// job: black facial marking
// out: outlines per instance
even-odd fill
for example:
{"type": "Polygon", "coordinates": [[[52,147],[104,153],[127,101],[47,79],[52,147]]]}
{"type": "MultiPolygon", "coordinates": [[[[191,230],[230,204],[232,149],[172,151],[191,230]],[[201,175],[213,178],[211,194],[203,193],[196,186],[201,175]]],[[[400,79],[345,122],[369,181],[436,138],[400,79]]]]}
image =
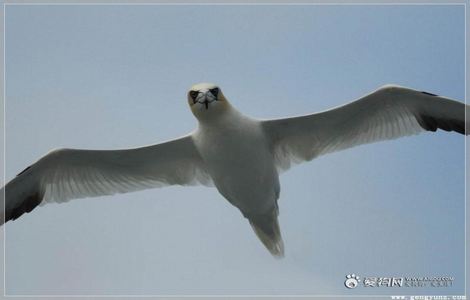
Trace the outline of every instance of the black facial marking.
{"type": "Polygon", "coordinates": [[[204,101],[204,102],[206,110],[208,109],[208,107],[209,103],[207,99],[204,101]]]}
{"type": "Polygon", "coordinates": [[[196,99],[199,93],[199,91],[193,91],[193,90],[189,92],[190,96],[193,101],[193,103],[196,103],[196,99]]]}
{"type": "Polygon", "coordinates": [[[211,94],[217,98],[219,92],[219,88],[215,87],[217,88],[213,88],[209,90],[211,94]]]}

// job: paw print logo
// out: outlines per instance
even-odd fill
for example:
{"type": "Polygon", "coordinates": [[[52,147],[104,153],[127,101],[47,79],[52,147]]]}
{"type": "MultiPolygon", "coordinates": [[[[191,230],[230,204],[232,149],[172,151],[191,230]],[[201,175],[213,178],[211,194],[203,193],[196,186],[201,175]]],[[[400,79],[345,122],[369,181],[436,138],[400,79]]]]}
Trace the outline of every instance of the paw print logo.
{"type": "Polygon", "coordinates": [[[346,279],[344,283],[345,286],[350,289],[356,288],[358,286],[360,277],[354,274],[354,273],[346,276],[346,279]]]}

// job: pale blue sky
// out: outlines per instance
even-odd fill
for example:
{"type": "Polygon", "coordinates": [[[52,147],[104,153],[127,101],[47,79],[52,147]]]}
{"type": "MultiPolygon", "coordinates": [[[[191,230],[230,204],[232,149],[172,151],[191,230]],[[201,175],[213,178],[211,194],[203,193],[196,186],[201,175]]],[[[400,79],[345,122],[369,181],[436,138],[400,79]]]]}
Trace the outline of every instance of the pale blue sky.
{"type": "MultiPolygon", "coordinates": [[[[395,83],[464,101],[464,6],[184,6],[6,6],[6,176],[8,180],[51,149],[61,147],[99,149],[125,148],[154,143],[185,134],[197,125],[187,106],[185,97],[188,86],[201,81],[217,82],[239,110],[253,117],[268,118],[315,112],[351,101],[387,83],[395,83]]],[[[6,226],[6,294],[415,294],[463,294],[464,279],[464,138],[456,134],[439,132],[359,147],[330,155],[296,167],[281,176],[280,223],[286,247],[286,258],[280,261],[272,258],[255,236],[246,220],[216,190],[202,187],[172,187],[116,196],[73,201],[66,204],[41,207],[6,226]],[[455,276],[452,288],[389,289],[385,288],[348,290],[343,286],[344,276],[350,273],[367,276],[455,276]]]]}

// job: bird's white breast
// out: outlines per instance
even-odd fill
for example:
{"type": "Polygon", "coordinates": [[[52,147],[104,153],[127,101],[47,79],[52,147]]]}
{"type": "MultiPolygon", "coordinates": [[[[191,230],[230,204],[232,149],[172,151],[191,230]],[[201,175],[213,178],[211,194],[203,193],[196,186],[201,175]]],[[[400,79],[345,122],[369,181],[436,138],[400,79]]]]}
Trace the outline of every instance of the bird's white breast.
{"type": "Polygon", "coordinates": [[[245,214],[261,214],[275,207],[279,192],[279,181],[272,154],[269,150],[267,142],[259,122],[237,114],[228,116],[208,124],[201,124],[193,136],[199,152],[205,162],[216,187],[222,195],[245,214]]]}

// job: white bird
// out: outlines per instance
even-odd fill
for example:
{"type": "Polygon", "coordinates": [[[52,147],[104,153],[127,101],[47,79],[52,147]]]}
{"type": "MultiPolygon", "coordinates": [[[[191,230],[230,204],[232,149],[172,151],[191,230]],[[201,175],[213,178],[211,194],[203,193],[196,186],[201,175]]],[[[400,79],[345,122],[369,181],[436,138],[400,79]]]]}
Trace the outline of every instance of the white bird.
{"type": "Polygon", "coordinates": [[[193,85],[187,95],[190,108],[199,123],[196,131],[177,139],[141,148],[117,150],[93,150],[61,149],[52,151],[24,170],[2,188],[2,194],[6,193],[0,204],[6,208],[0,222],[13,220],[41,205],[52,202],[65,202],[72,199],[116,194],[169,185],[190,185],[194,184],[215,185],[218,191],[248,219],[256,234],[273,256],[282,257],[285,251],[278,223],[279,173],[287,169],[294,163],[311,160],[321,155],[363,144],[415,134],[426,130],[435,132],[438,128],[463,134],[470,132],[465,120],[465,114],[469,106],[459,102],[432,94],[396,86],[385,86],[349,104],[315,114],[272,120],[256,120],[242,114],[229,103],[218,86],[206,83],[193,85]]]}

